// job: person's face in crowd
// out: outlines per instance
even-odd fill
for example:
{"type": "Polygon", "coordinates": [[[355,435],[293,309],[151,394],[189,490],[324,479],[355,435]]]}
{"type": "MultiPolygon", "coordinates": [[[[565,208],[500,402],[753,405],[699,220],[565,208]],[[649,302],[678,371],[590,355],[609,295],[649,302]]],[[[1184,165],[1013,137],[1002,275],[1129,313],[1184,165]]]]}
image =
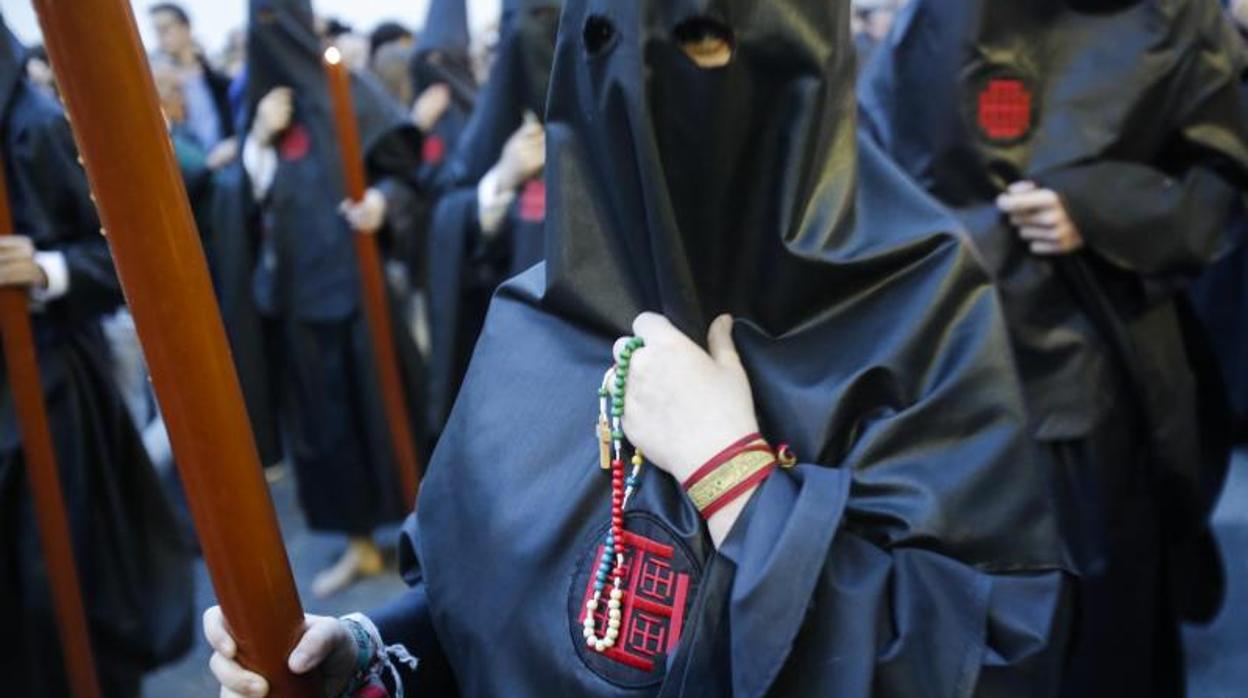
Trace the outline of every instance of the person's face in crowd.
{"type": "Polygon", "coordinates": [[[401,104],[405,106],[411,105],[415,98],[411,82],[410,65],[410,47],[404,46],[400,40],[384,44],[378,51],[373,63],[373,71],[387,91],[401,104]]]}
{"type": "Polygon", "coordinates": [[[474,42],[470,50],[473,72],[478,84],[484,84],[487,79],[493,64],[498,45],[500,32],[499,23],[495,21],[484,29],[474,42]]]}
{"type": "Polygon", "coordinates": [[[329,43],[338,49],[342,56],[344,64],[352,71],[359,72],[367,69],[369,60],[369,46],[367,38],[359,34],[352,32],[337,35],[329,43]]]}
{"type": "Polygon", "coordinates": [[[192,51],[194,46],[190,26],[183,22],[173,12],[161,11],[153,14],[152,19],[153,25],[161,51],[170,56],[181,57],[192,51]]]}
{"type": "Polygon", "coordinates": [[[162,110],[170,125],[183,123],[186,117],[185,100],[182,86],[181,77],[175,67],[164,61],[159,61],[152,65],[153,78],[162,110]]]}
{"type": "Polygon", "coordinates": [[[1238,27],[1241,31],[1248,31],[1248,0],[1232,0],[1230,7],[1231,16],[1238,27]]]}
{"type": "Polygon", "coordinates": [[[895,17],[895,12],[891,9],[881,9],[872,11],[866,14],[864,22],[863,29],[871,38],[877,41],[883,40],[891,30],[895,17]]]}
{"type": "Polygon", "coordinates": [[[26,65],[27,77],[29,81],[37,87],[46,91],[50,94],[56,94],[55,77],[50,65],[40,58],[31,58],[26,65]]]}
{"type": "Polygon", "coordinates": [[[222,65],[226,74],[233,78],[240,74],[246,62],[246,32],[242,29],[236,29],[230,32],[225,49],[223,53],[222,65]]]}

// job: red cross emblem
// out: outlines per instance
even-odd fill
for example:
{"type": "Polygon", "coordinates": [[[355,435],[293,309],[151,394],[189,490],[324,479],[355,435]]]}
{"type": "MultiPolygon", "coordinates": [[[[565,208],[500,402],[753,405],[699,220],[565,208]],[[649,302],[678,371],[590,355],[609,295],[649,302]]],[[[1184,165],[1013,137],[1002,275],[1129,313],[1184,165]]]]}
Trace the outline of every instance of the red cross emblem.
{"type": "Polygon", "coordinates": [[[546,189],[543,179],[533,179],[526,184],[520,196],[519,205],[519,216],[522,221],[529,223],[540,223],[545,220],[546,212],[546,189]]]}
{"type": "Polygon", "coordinates": [[[422,162],[427,165],[438,165],[444,160],[446,152],[446,145],[444,140],[438,135],[429,135],[424,140],[422,148],[422,162]]]}
{"type": "Polygon", "coordinates": [[[1016,78],[991,78],[980,92],[977,105],[977,117],[979,126],[984,135],[990,140],[999,142],[1016,140],[1028,134],[1032,128],[1033,97],[1023,80],[1016,78]]]}
{"type": "MultiPolygon", "coordinates": [[[[690,575],[673,568],[674,548],[627,531],[624,535],[629,557],[623,570],[628,590],[622,610],[621,643],[601,654],[608,659],[646,673],[655,671],[657,658],[672,654],[679,642],[683,627],[686,604],[690,590],[690,575]]],[[[593,595],[592,577],[587,585],[580,609],[593,595]]],[[[599,625],[606,625],[606,610],[604,605],[596,614],[599,625]]],[[[587,611],[582,610],[576,624],[579,629],[587,611]]],[[[594,559],[598,559],[602,552],[601,544],[596,551],[594,559]]]]}
{"type": "Polygon", "coordinates": [[[279,155],[282,160],[289,161],[300,160],[309,154],[311,143],[310,136],[306,128],[300,124],[296,124],[288,129],[281,139],[279,145],[279,155]]]}

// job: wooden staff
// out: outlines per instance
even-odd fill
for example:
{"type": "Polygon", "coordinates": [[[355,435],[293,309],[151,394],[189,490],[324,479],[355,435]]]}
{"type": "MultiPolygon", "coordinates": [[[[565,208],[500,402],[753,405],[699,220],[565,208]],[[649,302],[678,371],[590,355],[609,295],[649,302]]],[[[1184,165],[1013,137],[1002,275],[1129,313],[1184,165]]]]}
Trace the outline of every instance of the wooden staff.
{"type": "Polygon", "coordinates": [[[241,662],[269,679],[273,696],[309,698],[322,693],[314,676],[295,677],[287,668],[287,655],[302,634],[304,618],[264,477],[199,239],[131,9],[130,0],[34,0],[47,47],[114,258],[148,363],[215,590],[238,643],[241,662]]]}
{"type": "MultiPolygon", "coordinates": [[[[30,299],[26,289],[0,289],[0,333],[3,337],[3,351],[9,386],[12,392],[43,554],[50,582],[50,589],[70,687],[75,698],[98,698],[102,695],[99,687],[63,492],[48,420],[36,350],[28,308],[30,299]]],[[[10,235],[14,225],[9,203],[7,184],[0,156],[0,236],[10,235]]]]}
{"type": "MultiPolygon", "coordinates": [[[[396,350],[379,249],[373,231],[355,231],[354,240],[362,286],[362,295],[386,417],[396,460],[400,485],[408,505],[414,505],[419,487],[419,466],[398,356],[396,350]]],[[[356,203],[362,201],[366,192],[366,180],[357,122],[350,96],[349,74],[337,49],[331,46],[325,53],[323,62],[327,73],[347,196],[356,203]]]]}

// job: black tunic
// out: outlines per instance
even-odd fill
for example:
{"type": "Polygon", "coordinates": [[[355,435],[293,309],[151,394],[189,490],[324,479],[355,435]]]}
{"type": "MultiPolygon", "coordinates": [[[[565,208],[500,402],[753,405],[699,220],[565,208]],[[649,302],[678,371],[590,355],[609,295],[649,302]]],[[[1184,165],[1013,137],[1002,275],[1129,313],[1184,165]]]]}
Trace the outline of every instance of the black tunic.
{"type": "Polygon", "coordinates": [[[951,218],[854,133],[849,0],[728,0],[717,5],[736,38],[734,60],[722,70],[699,70],[679,51],[675,38],[704,5],[694,0],[568,0],[549,99],[547,261],[506,283],[495,297],[462,392],[438,447],[399,555],[412,591],[374,616],[386,641],[405,643],[424,659],[421,680],[470,696],[1022,696],[1051,694],[1065,634],[1061,553],[1042,475],[1031,460],[1020,388],[1008,360],[1008,341],[996,295],[951,218]],[[635,589],[658,606],[627,613],[623,648],[633,663],[586,651],[580,622],[592,557],[608,525],[610,484],[597,465],[596,394],[615,341],[641,310],[659,311],[700,342],[712,317],[730,311],[765,435],[795,448],[801,463],[767,478],[718,552],[697,513],[671,477],[649,467],[625,521],[630,532],[650,540],[635,589]]]}
{"type": "MultiPolygon", "coordinates": [[[[59,105],[22,81],[21,48],[0,20],[0,143],[16,233],[31,238],[38,249],[63,253],[69,272],[69,292],[32,313],[45,397],[100,680],[107,697],[133,698],[142,674],[185,653],[193,636],[193,607],[190,547],[180,534],[156,474],[113,380],[106,342],[98,324],[101,317],[121,304],[122,297],[66,119],[59,105]]],[[[0,614],[6,625],[0,644],[0,671],[6,696],[68,696],[46,571],[39,544],[11,393],[0,366],[0,614]]]]}
{"type": "Polygon", "coordinates": [[[911,176],[958,212],[1001,289],[1033,422],[1032,431],[1052,460],[1069,545],[1083,573],[1081,636],[1067,689],[1073,695],[1174,693],[1181,690],[1176,617],[1209,618],[1220,604],[1222,574],[1206,523],[1227,465],[1225,412],[1217,380],[1205,374],[1207,350],[1175,290],[1216,256],[1248,173],[1248,112],[1238,86],[1246,56],[1214,0],[1149,0],[1114,3],[1027,1],[916,0],[903,12],[893,33],[864,72],[860,90],[865,118],[879,143],[911,176]],[[1007,185],[1026,178],[1057,191],[1088,246],[1086,251],[1058,258],[1033,256],[993,201],[1007,185]]]}

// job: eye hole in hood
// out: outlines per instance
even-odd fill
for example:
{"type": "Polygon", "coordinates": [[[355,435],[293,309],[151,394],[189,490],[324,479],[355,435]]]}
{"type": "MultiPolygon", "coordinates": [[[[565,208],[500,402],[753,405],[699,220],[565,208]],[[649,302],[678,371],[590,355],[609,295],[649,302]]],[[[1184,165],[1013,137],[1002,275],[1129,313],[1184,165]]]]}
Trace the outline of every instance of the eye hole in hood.
{"type": "Polygon", "coordinates": [[[716,19],[705,17],[696,17],[683,21],[675,27],[673,33],[684,54],[699,68],[708,69],[722,68],[731,61],[735,48],[735,36],[731,28],[716,19]]]}

